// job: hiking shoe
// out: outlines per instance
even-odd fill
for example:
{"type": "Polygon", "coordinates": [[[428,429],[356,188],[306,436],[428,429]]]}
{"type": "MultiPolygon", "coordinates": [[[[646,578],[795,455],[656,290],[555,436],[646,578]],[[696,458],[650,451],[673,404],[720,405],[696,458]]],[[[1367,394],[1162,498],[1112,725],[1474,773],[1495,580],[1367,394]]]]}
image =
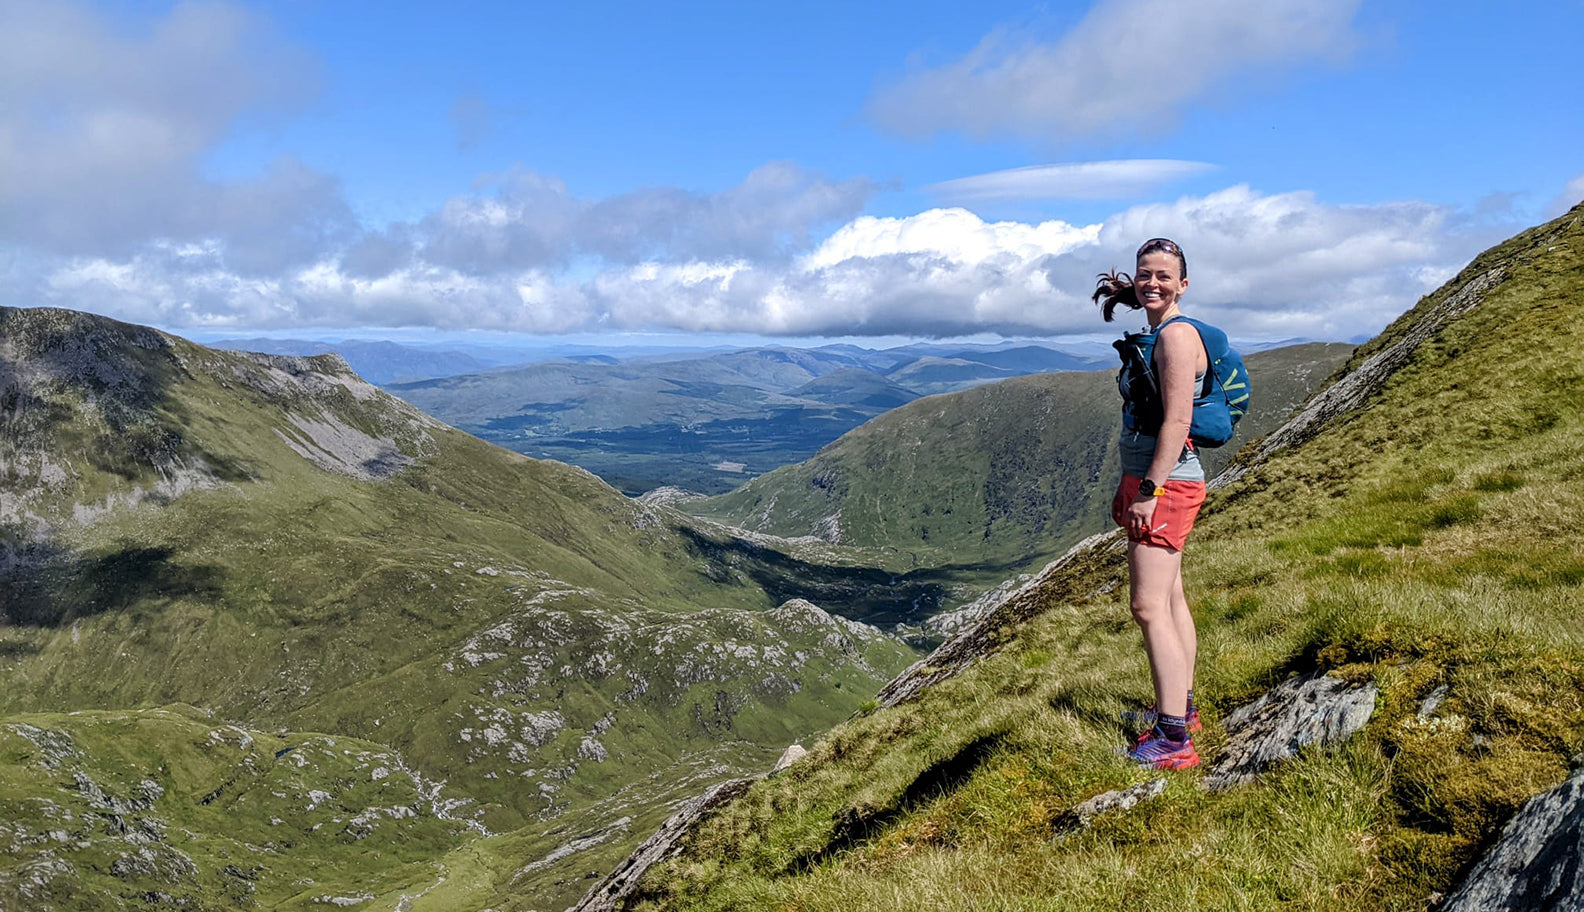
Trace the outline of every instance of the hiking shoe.
{"type": "MultiPolygon", "coordinates": [[[[1153,727],[1157,722],[1159,715],[1153,703],[1142,710],[1131,710],[1122,712],[1121,717],[1124,723],[1131,727],[1142,730],[1140,741],[1150,734],[1153,727]]],[[[1186,718],[1186,727],[1189,732],[1196,732],[1202,730],[1202,723],[1197,707],[1190,710],[1186,718]]]]}
{"type": "Polygon", "coordinates": [[[1180,742],[1174,742],[1159,735],[1153,728],[1141,738],[1138,744],[1127,753],[1128,758],[1136,762],[1159,769],[1181,770],[1199,766],[1200,758],[1190,738],[1180,742]]]}

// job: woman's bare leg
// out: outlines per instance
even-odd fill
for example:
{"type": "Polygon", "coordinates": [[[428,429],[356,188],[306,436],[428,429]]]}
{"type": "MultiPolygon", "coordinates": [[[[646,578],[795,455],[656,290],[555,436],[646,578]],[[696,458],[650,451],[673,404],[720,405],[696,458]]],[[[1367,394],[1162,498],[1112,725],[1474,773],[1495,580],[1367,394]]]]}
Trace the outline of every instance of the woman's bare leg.
{"type": "Polygon", "coordinates": [[[1192,690],[1194,686],[1197,649],[1197,637],[1195,624],[1184,591],[1180,560],[1179,558],[1178,572],[1174,581],[1171,608],[1172,618],[1186,656],[1188,689],[1192,690]]]}
{"type": "Polygon", "coordinates": [[[1192,653],[1184,642],[1175,614],[1173,602],[1180,589],[1181,552],[1149,544],[1130,542],[1128,553],[1130,577],[1130,604],[1132,613],[1142,632],[1155,686],[1157,710],[1164,715],[1186,716],[1187,692],[1191,678],[1192,653]]]}

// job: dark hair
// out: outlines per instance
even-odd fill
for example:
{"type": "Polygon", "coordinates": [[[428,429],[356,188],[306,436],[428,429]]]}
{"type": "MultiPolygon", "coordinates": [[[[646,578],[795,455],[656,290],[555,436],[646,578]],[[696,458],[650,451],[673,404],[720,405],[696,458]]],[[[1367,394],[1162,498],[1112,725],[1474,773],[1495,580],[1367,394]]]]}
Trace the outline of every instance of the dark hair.
{"type": "MultiPolygon", "coordinates": [[[[1129,274],[1121,272],[1099,273],[1096,289],[1092,296],[1093,301],[1101,304],[1105,322],[1113,322],[1115,307],[1120,304],[1130,309],[1138,309],[1143,306],[1137,297],[1132,278],[1129,274]]],[[[1137,251],[1136,260],[1152,252],[1163,252],[1177,256],[1181,269],[1181,278],[1187,279],[1188,273],[1185,256],[1180,246],[1173,241],[1165,238],[1154,238],[1145,242],[1137,251]]]]}

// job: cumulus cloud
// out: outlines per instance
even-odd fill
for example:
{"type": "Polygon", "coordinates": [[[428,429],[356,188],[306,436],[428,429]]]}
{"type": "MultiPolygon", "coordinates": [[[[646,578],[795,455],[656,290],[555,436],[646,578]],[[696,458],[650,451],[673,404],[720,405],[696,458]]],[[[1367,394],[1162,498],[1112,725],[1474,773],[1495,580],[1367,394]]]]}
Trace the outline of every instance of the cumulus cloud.
{"type": "Polygon", "coordinates": [[[125,255],[154,238],[182,241],[227,237],[234,269],[270,271],[317,255],[326,242],[350,232],[352,221],[337,182],[294,161],[281,161],[253,180],[225,183],[204,179],[199,170],[201,158],[226,136],[241,115],[290,109],[312,96],[318,66],[309,55],[281,41],[249,11],[232,3],[182,3],[143,31],[114,31],[86,7],[53,0],[12,0],[0,9],[0,126],[0,241],[52,253],[125,255]]]}
{"type": "Polygon", "coordinates": [[[933,209],[903,218],[857,217],[796,257],[721,256],[611,262],[588,276],[535,264],[480,272],[435,262],[407,249],[396,267],[359,274],[333,258],[268,279],[248,278],[230,271],[211,245],[161,246],[126,261],[78,260],[49,274],[40,294],[46,301],[116,300],[116,316],[171,326],[277,328],[312,326],[423,326],[547,332],[654,329],[803,336],[959,335],[988,332],[1016,335],[1090,334],[1104,328],[1089,297],[1098,271],[1132,267],[1132,252],[1142,239],[1165,234],[1184,244],[1191,268],[1187,307],[1243,337],[1349,338],[1377,330],[1455,272],[1487,239],[1461,233],[1456,212],[1416,201],[1354,207],[1323,203],[1307,192],[1262,194],[1240,184],[1211,194],[1128,208],[1096,224],[987,222],[966,209],[933,209]]]}
{"type": "Polygon", "coordinates": [[[593,292],[597,309],[621,326],[665,325],[694,330],[793,334],[958,335],[979,332],[1050,335],[1089,333],[1101,328],[1089,295],[1098,271],[1131,267],[1132,251],[1143,238],[1168,234],[1183,243],[1191,261],[1189,306],[1237,334],[1264,337],[1348,338],[1381,328],[1475,253],[1474,241],[1447,231],[1448,210],[1415,202],[1362,206],[1326,205],[1304,192],[1267,195],[1236,185],[1213,194],[1127,209],[1096,225],[985,223],[965,210],[932,210],[904,219],[859,218],[788,269],[773,272],[739,267],[709,283],[670,282],[664,273],[604,275],[593,292]]]}
{"type": "Polygon", "coordinates": [[[1037,165],[954,179],[930,185],[925,190],[944,198],[962,201],[1076,199],[1099,200],[1138,196],[1163,184],[1212,171],[1215,166],[1207,163],[1166,159],[1135,159],[1037,165]]]}
{"type": "Polygon", "coordinates": [[[1341,60],[1357,43],[1351,24],[1359,0],[1209,0],[1188,4],[1166,0],[1103,0],[1056,42],[1042,41],[1034,33],[1000,30],[989,35],[962,59],[931,69],[922,69],[876,91],[868,104],[868,116],[883,128],[917,139],[945,129],[977,136],[1016,135],[1050,143],[1079,137],[1161,132],[1176,123],[1186,105],[1241,77],[1289,68],[1317,60],[1341,60]]]}
{"type": "Polygon", "coordinates": [[[153,244],[129,259],[79,258],[48,272],[36,289],[43,303],[80,307],[83,301],[104,302],[94,309],[125,320],[176,328],[234,328],[253,329],[322,327],[427,326],[442,328],[472,328],[552,334],[587,328],[593,320],[578,286],[559,287],[549,274],[529,269],[509,277],[482,277],[431,265],[415,265],[373,278],[349,275],[328,261],[297,268],[274,277],[249,277],[227,269],[215,245],[153,244]]]}
{"type": "Polygon", "coordinates": [[[618,263],[657,259],[677,261],[739,257],[774,259],[807,247],[814,228],[844,221],[857,214],[874,191],[873,183],[863,178],[834,181],[791,163],[773,162],[756,168],[739,184],[718,193],[694,193],[675,188],[649,188],[596,200],[575,199],[563,182],[531,172],[517,171],[493,179],[494,194],[454,197],[412,229],[424,260],[462,270],[488,272],[560,265],[583,254],[618,263]]]}
{"type": "Polygon", "coordinates": [[[934,209],[906,218],[861,217],[842,227],[800,262],[805,269],[824,269],[854,260],[898,256],[914,256],[970,264],[1009,259],[1027,260],[1062,253],[1095,241],[1098,226],[1080,228],[1055,220],[1033,225],[1012,221],[986,223],[967,209],[934,209]]]}

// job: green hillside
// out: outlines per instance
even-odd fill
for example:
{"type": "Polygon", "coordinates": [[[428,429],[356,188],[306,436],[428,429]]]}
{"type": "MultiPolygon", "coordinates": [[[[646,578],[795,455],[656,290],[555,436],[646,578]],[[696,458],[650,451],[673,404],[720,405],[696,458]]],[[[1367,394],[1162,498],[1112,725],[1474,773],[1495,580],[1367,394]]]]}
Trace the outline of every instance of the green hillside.
{"type": "Polygon", "coordinates": [[[1584,546],[1576,519],[1584,513],[1584,206],[1487,252],[1353,356],[1335,389],[1339,415],[1274,436],[1287,442],[1265,456],[1246,450],[1236,480],[1214,493],[1185,558],[1185,576],[1200,628],[1201,755],[1212,765],[1223,750],[1226,714],[1292,675],[1321,669],[1347,682],[1373,681],[1380,689],[1369,725],[1338,749],[1305,753],[1231,792],[1201,790],[1202,770],[1167,774],[1135,768],[1118,754],[1130,734],[1118,714],[1148,702],[1149,674],[1126,603],[1122,550],[1112,535],[997,610],[979,632],[988,646],[965,668],[937,656],[921,672],[941,678],[913,699],[840,725],[785,774],[761,781],[694,831],[683,854],[650,873],[639,908],[908,910],[1217,909],[1428,909],[1449,892],[1522,801],[1564,779],[1584,744],[1584,546]],[[1164,795],[1077,831],[1065,829],[1067,816],[1085,798],[1164,775],[1164,795]],[[1390,373],[1349,400],[1350,378],[1390,373]]]}
{"type": "MultiPolygon", "coordinates": [[[[1109,526],[1108,505],[1118,477],[1116,445],[1118,401],[1113,372],[1041,373],[911,402],[850,432],[807,461],[770,472],[729,493],[685,505],[689,512],[751,530],[787,537],[810,536],[867,549],[895,570],[950,566],[998,581],[1017,567],[1056,555],[1084,536],[1109,526]]],[[[1258,386],[1255,406],[1228,447],[1204,452],[1212,473],[1224,465],[1241,443],[1274,429],[1348,357],[1350,345],[1314,343],[1253,354],[1246,360],[1258,386]]]]}
{"type": "MultiPolygon", "coordinates": [[[[189,703],[214,725],[277,733],[286,747],[312,732],[374,744],[435,785],[430,805],[496,835],[477,846],[478,834],[429,822],[418,828],[430,851],[455,847],[474,873],[440,892],[482,907],[501,896],[533,897],[547,908],[580,892],[576,879],[623,851],[670,801],[733,771],[766,768],[784,745],[847,716],[871,690],[914,658],[899,642],[787,598],[819,592],[797,587],[799,577],[842,580],[843,570],[804,567],[683,526],[675,515],[633,503],[581,469],[519,457],[446,427],[355,377],[337,357],[284,358],[213,351],[151,330],[63,310],[0,310],[0,726],[26,724],[89,744],[84,760],[154,781],[166,791],[149,812],[178,824],[176,776],[188,738],[158,708],[189,703]],[[88,710],[141,733],[125,756],[104,754],[73,712],[88,710]],[[536,867],[547,856],[591,831],[609,838],[536,867]]],[[[233,837],[196,819],[180,825],[197,874],[168,883],[131,866],[110,877],[62,877],[54,908],[104,908],[154,890],[213,909],[213,866],[233,837]]],[[[0,801],[61,803],[73,790],[71,776],[23,774],[32,760],[7,747],[0,801]]],[[[396,890],[433,884],[438,857],[414,868],[408,851],[364,856],[359,874],[396,890]]],[[[102,873],[99,839],[72,839],[49,850],[64,868],[102,873]]],[[[0,864],[0,909],[24,881],[32,861],[17,854],[0,864]]],[[[275,869],[294,863],[251,849],[226,863],[275,869]]],[[[23,842],[51,839],[41,817],[16,818],[23,842]]]]}

